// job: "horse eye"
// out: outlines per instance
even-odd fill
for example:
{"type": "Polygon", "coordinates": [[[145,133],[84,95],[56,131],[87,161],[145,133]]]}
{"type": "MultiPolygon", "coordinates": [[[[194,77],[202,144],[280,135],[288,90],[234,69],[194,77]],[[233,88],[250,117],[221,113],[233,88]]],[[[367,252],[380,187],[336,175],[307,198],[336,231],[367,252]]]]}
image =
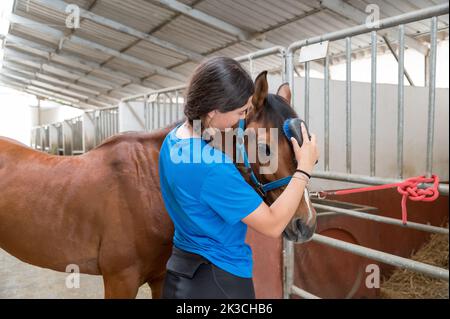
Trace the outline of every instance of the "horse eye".
{"type": "Polygon", "coordinates": [[[259,143],[258,146],[259,151],[260,155],[261,153],[267,155],[265,156],[270,156],[270,148],[268,144],[264,143],[259,143]]]}

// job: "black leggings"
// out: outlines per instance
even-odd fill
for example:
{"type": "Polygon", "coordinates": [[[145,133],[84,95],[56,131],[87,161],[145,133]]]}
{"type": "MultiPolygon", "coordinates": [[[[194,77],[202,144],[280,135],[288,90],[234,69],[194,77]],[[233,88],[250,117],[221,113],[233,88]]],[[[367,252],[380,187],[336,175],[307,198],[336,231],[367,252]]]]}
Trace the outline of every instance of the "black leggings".
{"type": "Polygon", "coordinates": [[[234,275],[216,266],[202,256],[181,250],[174,246],[171,257],[167,263],[167,271],[163,287],[162,298],[167,299],[255,299],[254,287],[252,278],[245,278],[234,275]]]}

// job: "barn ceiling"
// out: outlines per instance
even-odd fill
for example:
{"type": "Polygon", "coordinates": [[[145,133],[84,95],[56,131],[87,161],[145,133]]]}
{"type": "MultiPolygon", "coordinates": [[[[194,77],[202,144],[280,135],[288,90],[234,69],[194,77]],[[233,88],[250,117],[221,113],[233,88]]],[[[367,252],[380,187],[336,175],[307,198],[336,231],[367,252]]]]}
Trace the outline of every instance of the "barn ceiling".
{"type": "MultiPolygon", "coordinates": [[[[117,105],[121,98],[163,88],[185,84],[196,65],[206,57],[221,55],[235,58],[262,49],[278,45],[287,46],[292,42],[360,24],[366,19],[365,8],[371,3],[380,7],[380,19],[447,2],[443,0],[411,0],[395,1],[373,0],[301,0],[126,0],[70,0],[71,4],[78,6],[80,15],[80,24],[78,28],[68,28],[66,22],[71,22],[69,3],[59,0],[15,0],[11,16],[9,32],[3,39],[3,59],[0,71],[0,84],[15,88],[40,97],[57,100],[84,109],[100,108],[117,105]]],[[[407,46],[426,55],[428,48],[429,20],[408,24],[405,29],[407,46]]],[[[274,55],[256,60],[251,67],[255,73],[261,70],[280,71],[280,59],[274,55]]],[[[362,57],[370,46],[370,35],[361,35],[351,39],[355,58],[362,57]]],[[[337,40],[330,45],[331,63],[338,63],[344,54],[345,44],[337,40]]],[[[444,37],[448,37],[448,15],[439,18],[438,28],[444,37]]],[[[386,30],[386,36],[395,44],[396,30],[386,30]]]]}

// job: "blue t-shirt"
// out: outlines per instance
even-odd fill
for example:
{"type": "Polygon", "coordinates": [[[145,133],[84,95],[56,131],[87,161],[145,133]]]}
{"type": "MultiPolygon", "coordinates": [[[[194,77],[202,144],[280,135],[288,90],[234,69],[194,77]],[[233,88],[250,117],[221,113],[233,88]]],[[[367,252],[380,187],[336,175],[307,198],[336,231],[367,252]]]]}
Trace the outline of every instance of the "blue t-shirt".
{"type": "Polygon", "coordinates": [[[161,191],[165,206],[175,226],[175,231],[173,241],[175,246],[181,249],[204,256],[216,266],[237,276],[248,278],[252,277],[252,250],[245,242],[247,227],[241,220],[251,213],[262,203],[262,199],[250,185],[244,180],[228,155],[211,146],[202,139],[197,137],[181,139],[174,135],[180,124],[167,135],[161,147],[159,159],[159,168],[161,191]]]}

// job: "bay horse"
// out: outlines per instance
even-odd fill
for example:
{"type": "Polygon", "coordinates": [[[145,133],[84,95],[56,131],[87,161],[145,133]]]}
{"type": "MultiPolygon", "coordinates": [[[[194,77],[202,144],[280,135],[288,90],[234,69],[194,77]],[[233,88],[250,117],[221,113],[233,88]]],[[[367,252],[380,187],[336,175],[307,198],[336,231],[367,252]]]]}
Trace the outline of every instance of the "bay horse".
{"type": "MultiPolygon", "coordinates": [[[[105,298],[135,298],[140,286],[146,283],[150,286],[153,298],[160,298],[165,272],[165,267],[172,250],[173,225],[164,207],[159,186],[158,160],[160,148],[165,137],[175,124],[150,133],[138,132],[126,132],[112,136],[95,148],[79,156],[60,156],[43,153],[11,139],[0,136],[0,247],[22,261],[33,265],[58,271],[65,272],[68,265],[77,265],[81,273],[103,276],[105,298]]],[[[288,85],[282,85],[276,95],[268,93],[267,72],[262,72],[255,81],[255,92],[252,99],[253,107],[247,116],[247,127],[270,127],[279,129],[284,118],[297,116],[289,104],[290,92],[288,85]]],[[[304,196],[292,223],[286,229],[283,235],[292,240],[308,240],[315,228],[315,213],[308,196],[304,196]],[[314,217],[307,226],[303,221],[311,213],[314,217]]],[[[269,176],[258,175],[257,164],[253,164],[255,172],[262,181],[269,181],[292,174],[295,168],[293,161],[294,155],[287,138],[280,138],[278,150],[279,163],[277,171],[269,176]]],[[[281,190],[271,191],[265,199],[268,205],[278,196],[281,190]]]]}

